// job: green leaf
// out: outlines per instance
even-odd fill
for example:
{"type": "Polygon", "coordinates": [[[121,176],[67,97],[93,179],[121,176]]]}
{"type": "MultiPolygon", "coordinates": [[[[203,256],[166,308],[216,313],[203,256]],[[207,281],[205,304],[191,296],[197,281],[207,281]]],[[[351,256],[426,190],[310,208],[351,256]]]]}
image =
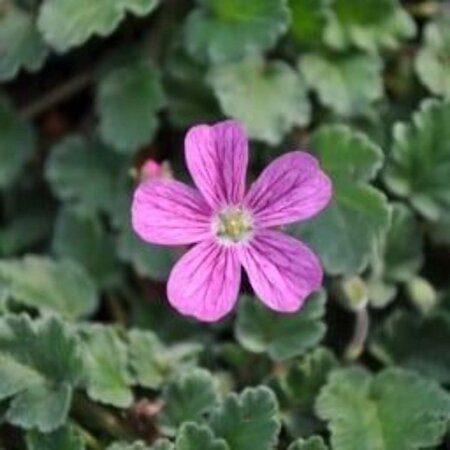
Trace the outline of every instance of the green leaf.
{"type": "Polygon", "coordinates": [[[376,57],[363,54],[324,54],[310,53],[301,57],[299,66],[309,87],[316,92],[321,102],[339,115],[348,117],[363,114],[368,111],[373,102],[383,97],[383,81],[381,75],[381,61],[376,57]]]}
{"type": "Polygon", "coordinates": [[[131,264],[139,275],[159,281],[166,281],[176,259],[176,256],[171,248],[148,243],[139,238],[128,223],[123,225],[123,229],[120,232],[117,239],[117,251],[119,256],[123,261],[131,264]]]}
{"type": "Polygon", "coordinates": [[[57,312],[65,317],[73,319],[90,315],[94,312],[98,303],[96,288],[90,278],[80,266],[73,262],[67,260],[55,261],[45,257],[33,256],[27,256],[22,259],[16,259],[4,260],[0,262],[0,284],[7,289],[10,297],[19,302],[40,310],[57,312]]]}
{"type": "Polygon", "coordinates": [[[424,42],[416,57],[415,66],[418,76],[426,87],[434,94],[450,98],[450,60],[448,56],[450,53],[450,13],[438,15],[437,20],[427,23],[424,33],[424,42]]]}
{"type": "Polygon", "coordinates": [[[210,424],[216,436],[223,438],[232,450],[246,450],[250,449],[269,450],[275,446],[280,428],[280,424],[278,418],[278,405],[277,400],[273,392],[268,388],[264,386],[253,388],[247,388],[240,394],[231,393],[226,396],[221,404],[214,409],[210,418],[210,424]]]}
{"type": "Polygon", "coordinates": [[[226,115],[237,118],[243,122],[250,137],[272,144],[278,144],[283,138],[295,125],[301,126],[308,125],[310,118],[310,107],[304,85],[298,73],[284,62],[279,61],[264,63],[262,59],[255,57],[241,62],[213,67],[208,75],[208,79],[219,101],[223,111],[226,115]]]}
{"type": "Polygon", "coordinates": [[[335,177],[346,177],[357,180],[366,181],[372,180],[381,168],[383,161],[383,153],[382,149],[364,134],[344,125],[330,125],[322,127],[312,135],[310,142],[311,147],[320,159],[321,164],[325,171],[335,177]]]}
{"type": "Polygon", "coordinates": [[[317,436],[313,436],[305,440],[304,439],[300,439],[289,446],[287,450],[326,450],[329,448],[325,444],[322,437],[317,436]]]}
{"type": "Polygon", "coordinates": [[[293,231],[312,246],[320,255],[326,271],[330,274],[352,274],[363,271],[367,266],[375,245],[389,227],[390,211],[385,195],[367,183],[378,171],[382,162],[382,151],[367,136],[344,126],[323,126],[311,136],[310,145],[321,160],[323,169],[331,176],[334,186],[334,197],[325,211],[305,224],[294,226],[293,231]]]}
{"type": "Polygon", "coordinates": [[[169,50],[164,69],[164,80],[165,91],[167,95],[167,107],[170,120],[176,127],[185,128],[197,123],[212,122],[220,118],[220,110],[211,88],[207,84],[204,75],[207,69],[206,65],[199,62],[189,55],[183,46],[180,38],[176,36],[169,50]]]}
{"type": "Polygon", "coordinates": [[[48,50],[37,29],[31,15],[23,10],[8,4],[3,7],[0,16],[0,40],[1,44],[0,59],[0,81],[13,79],[17,75],[21,68],[31,71],[35,71],[41,68],[48,54],[48,50]]]}
{"type": "Polygon", "coordinates": [[[215,438],[211,429],[207,426],[188,422],[183,425],[178,433],[175,445],[177,450],[230,450],[230,449],[224,440],[215,438]]]}
{"type": "Polygon", "coordinates": [[[332,447],[336,450],[411,450],[438,445],[446,430],[446,422],[450,416],[450,396],[432,381],[398,369],[388,369],[375,376],[361,368],[350,368],[334,372],[320,394],[317,401],[317,411],[320,417],[329,422],[332,447]]]}
{"type": "Polygon", "coordinates": [[[320,389],[325,383],[330,373],[339,367],[338,360],[330,350],[320,347],[306,355],[301,361],[296,361],[290,365],[287,371],[282,374],[280,382],[282,389],[291,405],[293,405],[304,410],[311,408],[320,389]]]}
{"type": "Polygon", "coordinates": [[[0,228],[0,256],[11,256],[20,253],[34,245],[47,239],[51,232],[53,223],[53,219],[47,210],[40,205],[30,207],[26,207],[14,213],[9,222],[4,226],[0,228]]]}
{"type": "Polygon", "coordinates": [[[119,152],[135,152],[140,146],[150,143],[154,136],[158,125],[158,120],[156,114],[164,105],[164,96],[159,75],[153,65],[147,62],[141,61],[127,66],[116,68],[107,73],[101,80],[98,88],[97,101],[97,110],[100,117],[100,134],[105,141],[119,152]]]}
{"type": "Polygon", "coordinates": [[[398,0],[334,0],[333,5],[333,14],[330,15],[324,36],[326,42],[331,48],[342,49],[347,48],[353,45],[363,50],[374,52],[380,49],[396,49],[402,40],[413,37],[417,31],[413,20],[399,4],[398,0]]]}
{"type": "Polygon", "coordinates": [[[286,399],[285,401],[287,406],[283,416],[284,423],[291,435],[296,436],[304,436],[321,430],[322,426],[315,415],[313,409],[315,400],[320,390],[327,380],[330,373],[340,366],[332,351],[319,347],[299,361],[294,361],[288,366],[287,370],[278,375],[280,387],[286,399]]]}
{"type": "Polygon", "coordinates": [[[423,263],[423,238],[419,225],[410,209],[399,203],[394,203],[392,210],[392,220],[385,240],[383,240],[381,246],[383,271],[387,280],[393,282],[407,282],[418,272],[423,263]]]}
{"type": "Polygon", "coordinates": [[[133,399],[133,394],[131,389],[132,379],[128,369],[128,350],[126,345],[119,337],[117,332],[114,328],[97,324],[98,325],[87,325],[81,328],[79,333],[83,346],[83,356],[86,370],[85,387],[90,398],[100,402],[123,408],[130,406],[133,399]]]}
{"type": "Polygon", "coordinates": [[[34,428],[45,433],[55,430],[65,422],[69,410],[73,388],[79,384],[83,371],[82,360],[77,341],[64,324],[54,317],[46,317],[32,322],[26,315],[20,316],[4,316],[0,318],[0,359],[2,363],[0,367],[0,400],[11,399],[6,414],[6,420],[14,425],[28,429],[34,428]]]}
{"type": "Polygon", "coordinates": [[[0,96],[0,189],[4,189],[14,182],[19,175],[25,163],[31,158],[35,148],[35,140],[33,130],[31,126],[17,117],[6,98],[0,96]]]}
{"type": "Polygon", "coordinates": [[[290,33],[296,41],[302,44],[315,45],[321,41],[326,22],[328,11],[328,0],[289,0],[289,7],[292,14],[292,18],[290,28],[290,33]]]}
{"type": "Polygon", "coordinates": [[[164,345],[153,332],[134,329],[129,332],[129,340],[130,364],[138,384],[147,388],[157,389],[160,388],[164,381],[176,372],[185,370],[195,362],[201,349],[200,345],[188,343],[182,343],[169,346],[164,345]]]}
{"type": "Polygon", "coordinates": [[[212,408],[218,402],[218,397],[215,382],[213,376],[207,371],[199,368],[182,372],[165,387],[162,398],[165,406],[161,416],[161,423],[167,434],[172,434],[185,421],[199,422],[203,418],[204,414],[212,408]]]}
{"type": "MultiPolygon", "coordinates": [[[[148,447],[144,442],[140,441],[136,441],[136,442],[129,444],[131,443],[116,442],[111,445],[107,447],[107,450],[151,450],[155,449],[152,447],[148,447]]],[[[163,446],[161,450],[166,450],[163,446]]],[[[168,446],[167,450],[171,450],[170,446],[169,448],[168,446]]]]}
{"type": "Polygon", "coordinates": [[[26,437],[27,447],[28,450],[85,450],[85,445],[79,433],[72,427],[66,425],[51,433],[43,434],[36,431],[32,431],[28,432],[26,437]]]}
{"type": "Polygon", "coordinates": [[[215,63],[240,59],[247,55],[260,53],[272,47],[281,35],[285,33],[288,27],[289,13],[285,0],[278,1],[268,0],[254,0],[250,2],[242,2],[238,0],[199,0],[200,6],[190,14],[185,25],[186,45],[190,53],[196,58],[209,60],[215,63]]]}
{"type": "Polygon", "coordinates": [[[99,211],[109,211],[114,208],[126,173],[127,163],[120,157],[96,141],[88,141],[80,136],[74,135],[66,138],[52,149],[46,168],[46,176],[55,194],[61,200],[72,207],[76,212],[85,215],[91,215],[99,211]]]}
{"type": "Polygon", "coordinates": [[[290,314],[280,314],[270,310],[254,297],[245,296],[241,297],[235,329],[235,335],[242,346],[248,350],[257,353],[267,352],[273,360],[280,361],[301,355],[314,346],[323,338],[326,328],[322,320],[325,310],[325,293],[321,292],[312,296],[298,312],[290,314]]]}
{"type": "Polygon", "coordinates": [[[58,52],[65,52],[73,47],[81,45],[94,35],[106,36],[112,33],[128,12],[138,16],[145,16],[152,12],[158,4],[158,0],[97,0],[93,2],[89,0],[45,0],[40,10],[38,21],[38,26],[46,41],[58,52]]]}
{"type": "Polygon", "coordinates": [[[101,287],[110,287],[116,285],[120,278],[119,268],[114,249],[114,241],[112,236],[108,235],[100,221],[97,217],[80,217],[67,209],[62,209],[59,214],[56,224],[53,238],[52,247],[55,254],[61,257],[71,259],[82,265],[97,283],[101,287]]]}
{"type": "Polygon", "coordinates": [[[446,126],[450,119],[450,102],[440,102],[436,100],[426,100],[421,105],[419,111],[414,114],[412,124],[396,124],[394,128],[394,141],[385,174],[385,180],[388,187],[392,192],[401,197],[407,198],[416,209],[427,218],[434,221],[449,216],[450,200],[450,148],[448,144],[450,139],[450,127],[446,126]]]}
{"type": "Polygon", "coordinates": [[[426,377],[432,378],[441,383],[449,384],[450,380],[450,355],[448,351],[448,342],[450,342],[450,316],[442,315],[432,315],[428,317],[419,317],[405,311],[395,311],[376,332],[370,346],[371,353],[382,363],[389,366],[394,365],[401,366],[416,371],[426,377]]]}

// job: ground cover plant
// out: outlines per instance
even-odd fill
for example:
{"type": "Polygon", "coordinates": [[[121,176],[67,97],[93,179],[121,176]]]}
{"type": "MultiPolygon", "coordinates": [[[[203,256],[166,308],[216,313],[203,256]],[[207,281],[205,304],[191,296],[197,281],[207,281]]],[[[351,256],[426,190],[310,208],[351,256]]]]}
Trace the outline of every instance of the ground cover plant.
{"type": "Polygon", "coordinates": [[[450,5],[447,1],[415,0],[0,0],[0,450],[443,450],[449,447],[450,383],[450,5]]]}

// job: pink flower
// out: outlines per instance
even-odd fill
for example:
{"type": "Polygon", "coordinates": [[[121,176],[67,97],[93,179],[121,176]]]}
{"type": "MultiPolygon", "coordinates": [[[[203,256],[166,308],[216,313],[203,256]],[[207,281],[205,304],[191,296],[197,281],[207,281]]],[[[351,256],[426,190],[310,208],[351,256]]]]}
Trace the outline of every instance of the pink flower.
{"type": "Polygon", "coordinates": [[[185,154],[187,165],[197,189],[174,180],[154,179],[141,183],[135,191],[132,207],[132,221],[135,232],[144,240],[152,243],[168,245],[195,244],[175,265],[170,275],[167,288],[169,301],[179,312],[206,321],[216,321],[231,311],[238,297],[242,265],[246,271],[256,295],[271,309],[282,312],[293,312],[300,308],[309,294],[321,286],[323,274],[319,259],[306,245],[279,231],[274,227],[310,218],[327,206],[332,194],[332,183],[312,155],[299,151],[287,153],[272,162],[245,193],[245,181],[248,159],[248,143],[244,130],[238,122],[230,120],[213,125],[199,125],[190,129],[185,140],[185,154]]]}

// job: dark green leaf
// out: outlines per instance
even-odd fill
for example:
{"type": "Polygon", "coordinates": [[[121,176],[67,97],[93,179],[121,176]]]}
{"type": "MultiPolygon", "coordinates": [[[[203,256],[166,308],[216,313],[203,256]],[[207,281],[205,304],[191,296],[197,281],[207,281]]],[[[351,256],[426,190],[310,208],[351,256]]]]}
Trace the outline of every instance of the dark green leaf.
{"type": "Polygon", "coordinates": [[[19,175],[24,165],[32,156],[35,146],[33,130],[29,125],[17,117],[6,98],[0,96],[0,189],[4,189],[14,182],[19,175]]]}
{"type": "Polygon", "coordinates": [[[289,5],[292,15],[292,19],[290,28],[290,32],[297,42],[312,45],[316,45],[320,43],[326,22],[326,19],[328,11],[328,0],[289,0],[289,5]]]}
{"type": "Polygon", "coordinates": [[[325,334],[325,326],[322,320],[325,310],[325,293],[321,292],[306,300],[305,306],[296,313],[289,314],[282,314],[271,311],[255,298],[246,296],[241,298],[235,330],[236,337],[244,348],[250,351],[258,353],[267,352],[272,359],[279,361],[303,354],[319,342],[325,334]]]}
{"type": "Polygon", "coordinates": [[[439,382],[448,384],[450,380],[450,355],[448,349],[448,342],[450,342],[450,317],[445,315],[432,315],[428,317],[419,317],[407,312],[397,311],[378,329],[370,346],[371,353],[384,364],[401,366],[418,372],[424,376],[435,379],[439,382]]]}
{"type": "Polygon", "coordinates": [[[149,63],[141,61],[124,67],[116,68],[108,73],[101,79],[98,90],[97,103],[97,108],[100,118],[100,132],[103,139],[114,148],[121,152],[135,152],[140,146],[151,143],[158,125],[156,114],[164,104],[164,96],[159,75],[155,68],[149,63]]]}
{"type": "Polygon", "coordinates": [[[80,434],[73,428],[68,426],[64,426],[51,433],[43,434],[36,431],[29,431],[26,438],[27,444],[27,450],[84,450],[85,446],[80,434]]]}
{"type": "Polygon", "coordinates": [[[177,435],[175,446],[176,450],[230,450],[230,449],[224,440],[215,438],[211,429],[207,426],[188,422],[183,425],[177,435]]]}

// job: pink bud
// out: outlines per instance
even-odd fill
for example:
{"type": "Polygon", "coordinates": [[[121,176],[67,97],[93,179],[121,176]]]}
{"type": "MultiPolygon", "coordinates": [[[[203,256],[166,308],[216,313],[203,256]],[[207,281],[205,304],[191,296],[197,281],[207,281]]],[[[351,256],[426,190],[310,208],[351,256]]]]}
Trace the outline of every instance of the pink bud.
{"type": "Polygon", "coordinates": [[[172,173],[170,165],[167,161],[160,163],[152,159],[147,159],[141,167],[140,171],[140,175],[141,181],[156,178],[172,178],[172,173]]]}

